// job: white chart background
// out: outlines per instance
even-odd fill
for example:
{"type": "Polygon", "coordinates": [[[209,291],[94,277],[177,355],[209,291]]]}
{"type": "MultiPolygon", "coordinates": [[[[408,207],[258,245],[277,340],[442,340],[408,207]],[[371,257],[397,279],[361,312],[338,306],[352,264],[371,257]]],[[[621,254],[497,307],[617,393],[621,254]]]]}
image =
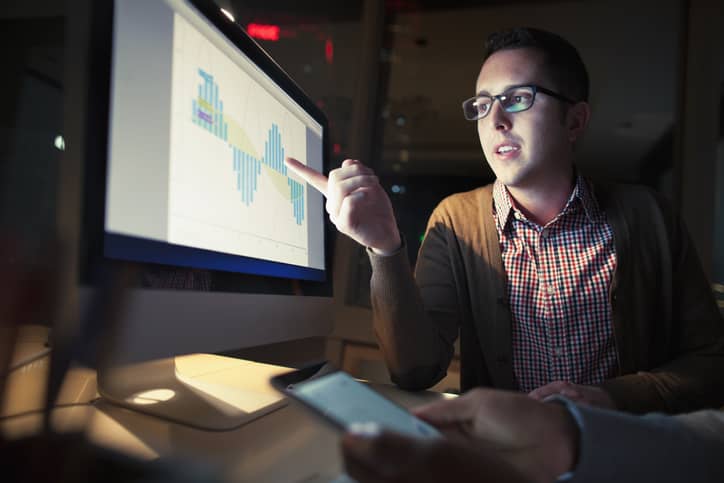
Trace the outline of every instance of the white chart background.
{"type": "MultiPolygon", "coordinates": [[[[218,87],[225,117],[232,117],[247,134],[255,148],[257,159],[261,159],[272,122],[278,125],[286,156],[292,156],[306,164],[306,129],[303,123],[259,85],[243,70],[179,16],[175,14],[169,176],[169,242],[183,245],[303,266],[308,266],[308,238],[307,234],[308,204],[305,200],[304,222],[298,226],[293,215],[293,204],[272,185],[265,165],[259,176],[253,202],[248,206],[243,202],[241,193],[237,188],[236,172],[233,168],[233,152],[229,143],[192,122],[192,100],[198,96],[198,86],[204,82],[198,72],[200,68],[212,75],[218,87]]],[[[293,178],[303,183],[305,198],[308,187],[300,178],[293,178]]]]}

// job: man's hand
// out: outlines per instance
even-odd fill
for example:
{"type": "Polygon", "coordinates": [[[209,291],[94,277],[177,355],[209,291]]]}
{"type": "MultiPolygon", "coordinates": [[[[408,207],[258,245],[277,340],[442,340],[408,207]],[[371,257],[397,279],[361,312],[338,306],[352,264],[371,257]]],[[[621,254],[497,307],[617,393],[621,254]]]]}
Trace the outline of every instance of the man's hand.
{"type": "Polygon", "coordinates": [[[391,432],[383,431],[376,434],[346,434],[342,441],[342,449],[347,473],[360,483],[376,482],[403,483],[445,483],[450,482],[463,483],[472,482],[511,483],[526,483],[531,481],[505,461],[482,449],[464,445],[442,438],[433,440],[410,437],[391,432]]]}
{"type": "Polygon", "coordinates": [[[575,402],[608,409],[616,409],[616,405],[611,397],[606,391],[601,388],[593,386],[579,385],[564,381],[556,381],[538,388],[529,393],[530,397],[537,400],[543,400],[548,397],[554,395],[561,395],[575,402]]]}
{"type": "Polygon", "coordinates": [[[286,164],[289,168],[327,198],[326,208],[331,220],[338,230],[362,245],[367,246],[377,253],[389,255],[401,247],[401,240],[390,200],[371,169],[356,160],[346,159],[340,168],[332,170],[329,174],[329,178],[294,159],[287,157],[286,164]]]}
{"type": "Polygon", "coordinates": [[[477,388],[456,399],[436,402],[412,411],[439,429],[446,437],[436,441],[414,440],[384,433],[378,436],[361,436],[347,435],[343,441],[343,449],[348,472],[362,481],[514,481],[549,482],[574,467],[578,445],[578,430],[567,410],[559,404],[543,404],[519,393],[477,388]]]}

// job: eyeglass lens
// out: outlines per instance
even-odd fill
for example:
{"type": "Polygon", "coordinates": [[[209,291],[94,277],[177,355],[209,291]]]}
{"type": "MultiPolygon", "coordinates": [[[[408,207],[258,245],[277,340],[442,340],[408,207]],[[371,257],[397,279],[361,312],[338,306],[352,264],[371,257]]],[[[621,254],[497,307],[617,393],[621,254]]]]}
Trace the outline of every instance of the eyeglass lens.
{"type": "Polygon", "coordinates": [[[465,117],[472,120],[484,118],[489,113],[495,98],[500,100],[502,108],[507,112],[513,113],[523,111],[531,107],[534,101],[535,93],[532,87],[523,86],[509,89],[502,94],[494,97],[486,96],[480,96],[470,99],[464,104],[465,117]]]}

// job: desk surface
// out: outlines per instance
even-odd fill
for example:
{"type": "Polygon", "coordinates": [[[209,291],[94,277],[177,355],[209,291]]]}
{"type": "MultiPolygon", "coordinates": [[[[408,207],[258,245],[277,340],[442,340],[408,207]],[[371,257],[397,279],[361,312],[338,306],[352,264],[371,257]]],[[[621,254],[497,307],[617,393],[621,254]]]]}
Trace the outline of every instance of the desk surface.
{"type": "MultiPolygon", "coordinates": [[[[292,402],[283,407],[233,430],[217,432],[200,430],[166,421],[99,400],[91,405],[59,408],[54,411],[53,422],[58,431],[69,431],[84,428],[92,442],[146,459],[152,459],[168,457],[189,458],[208,464],[217,469],[230,481],[281,482],[303,481],[308,483],[330,481],[340,473],[342,467],[339,449],[339,435],[337,431],[325,425],[305,409],[292,402]]],[[[6,399],[2,414],[17,414],[24,405],[25,410],[39,408],[41,397],[33,398],[33,388],[39,389],[47,372],[47,365],[37,364],[33,371],[15,372],[8,382],[10,402],[6,399]]],[[[59,403],[83,403],[91,400],[95,385],[94,374],[86,369],[73,369],[68,376],[59,403]],[[80,387],[83,393],[74,394],[80,387]]],[[[263,365],[263,370],[255,371],[248,361],[231,362],[224,360],[225,368],[221,377],[219,371],[214,371],[214,383],[224,378],[236,381],[257,373],[257,385],[261,379],[268,381],[268,370],[282,372],[285,368],[263,365]]],[[[409,393],[391,386],[373,385],[376,390],[405,407],[411,407],[442,396],[437,393],[409,393]]],[[[37,413],[5,420],[2,425],[2,432],[9,437],[18,437],[39,431],[41,418],[37,413]]],[[[205,355],[184,356],[185,361],[202,379],[208,372],[208,364],[219,363],[205,355]]]]}

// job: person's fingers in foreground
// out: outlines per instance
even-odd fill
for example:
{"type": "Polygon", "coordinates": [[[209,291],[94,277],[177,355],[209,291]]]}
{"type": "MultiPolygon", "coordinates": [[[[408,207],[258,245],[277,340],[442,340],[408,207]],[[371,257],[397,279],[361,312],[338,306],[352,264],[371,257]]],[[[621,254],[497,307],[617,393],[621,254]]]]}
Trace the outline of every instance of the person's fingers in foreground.
{"type": "Polygon", "coordinates": [[[342,449],[347,473],[361,483],[376,482],[406,482],[425,483],[454,481],[463,483],[468,482],[482,482],[515,483],[528,481],[508,463],[489,454],[453,444],[443,438],[427,439],[413,438],[390,432],[383,431],[376,434],[347,433],[342,439],[342,449]]]}
{"type": "Polygon", "coordinates": [[[487,398],[496,396],[500,391],[483,388],[477,388],[457,397],[450,399],[443,399],[419,406],[410,410],[417,416],[437,426],[443,426],[450,423],[455,423],[462,420],[468,420],[474,418],[478,412],[481,405],[487,398]]]}
{"type": "Polygon", "coordinates": [[[498,455],[532,478],[537,474],[555,477],[570,467],[577,442],[577,429],[566,409],[555,403],[544,403],[520,393],[482,388],[476,388],[453,400],[443,401],[412,410],[417,416],[435,426],[449,439],[461,445],[483,449],[498,455]]]}

